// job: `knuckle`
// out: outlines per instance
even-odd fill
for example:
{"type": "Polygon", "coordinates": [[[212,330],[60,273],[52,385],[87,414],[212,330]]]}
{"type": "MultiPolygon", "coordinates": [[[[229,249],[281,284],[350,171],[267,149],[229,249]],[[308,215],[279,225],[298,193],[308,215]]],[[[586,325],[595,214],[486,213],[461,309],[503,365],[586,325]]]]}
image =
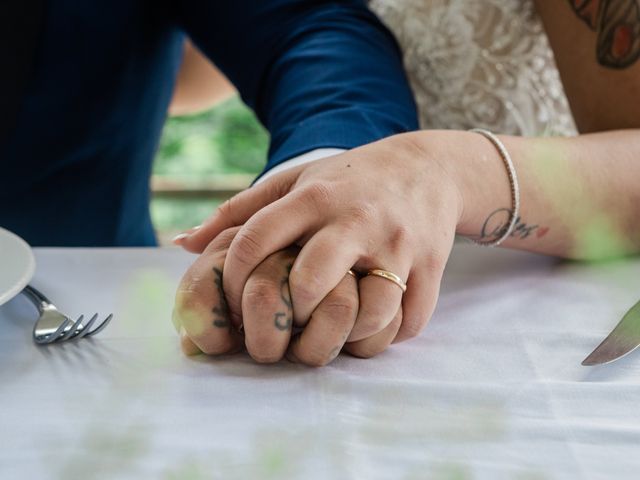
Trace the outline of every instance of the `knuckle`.
{"type": "Polygon", "coordinates": [[[279,290],[273,282],[262,278],[250,278],[245,288],[243,295],[243,311],[245,308],[253,310],[259,309],[262,312],[270,312],[278,308],[280,297],[279,290]]]}
{"type": "Polygon", "coordinates": [[[291,294],[295,301],[306,303],[314,301],[318,296],[318,292],[322,292],[324,285],[314,269],[307,267],[294,265],[290,273],[289,282],[291,294]]]}
{"type": "Polygon", "coordinates": [[[292,301],[299,309],[301,305],[308,305],[313,303],[316,297],[315,290],[308,285],[303,285],[299,284],[291,283],[291,295],[292,301]]]}
{"type": "Polygon", "coordinates": [[[232,244],[234,256],[237,261],[243,264],[253,266],[254,263],[262,259],[262,249],[259,232],[246,226],[238,232],[232,244]]]}
{"type": "Polygon", "coordinates": [[[235,217],[236,205],[238,201],[242,198],[246,191],[243,191],[231,197],[218,206],[216,210],[216,216],[220,216],[225,219],[233,225],[238,225],[240,222],[237,221],[235,217]]]}
{"type": "Polygon", "coordinates": [[[378,215],[376,209],[373,205],[369,204],[360,204],[349,209],[348,214],[349,221],[357,226],[368,225],[374,222],[378,215]]]}
{"type": "Polygon", "coordinates": [[[387,321],[392,317],[389,314],[389,307],[381,302],[367,302],[360,308],[358,323],[362,323],[364,325],[378,325],[387,321]]]}
{"type": "Polygon", "coordinates": [[[316,182],[303,188],[300,194],[304,200],[320,210],[324,210],[330,206],[335,198],[335,189],[329,182],[316,182]]]}
{"type": "Polygon", "coordinates": [[[447,261],[447,257],[444,253],[439,250],[430,250],[426,258],[426,270],[431,274],[440,276],[444,270],[446,266],[447,261]]]}
{"type": "Polygon", "coordinates": [[[358,301],[352,296],[341,294],[332,296],[332,297],[321,305],[319,308],[323,314],[338,321],[343,320],[348,320],[352,319],[357,315],[358,305],[358,301]]]}
{"type": "Polygon", "coordinates": [[[376,334],[383,330],[385,326],[386,326],[382,318],[364,318],[358,320],[352,332],[354,340],[360,338],[366,338],[376,334]]]}
{"type": "Polygon", "coordinates": [[[407,226],[399,225],[394,228],[391,233],[388,241],[389,249],[392,253],[396,254],[406,252],[409,248],[411,244],[411,235],[410,230],[407,226]]]}
{"type": "Polygon", "coordinates": [[[215,212],[215,216],[220,216],[229,218],[231,215],[232,208],[231,204],[234,197],[231,197],[225,201],[217,207],[215,212]]]}
{"type": "Polygon", "coordinates": [[[240,227],[233,227],[223,231],[210,242],[206,249],[204,253],[208,254],[212,254],[218,251],[226,251],[229,247],[240,229],[240,227]]]}
{"type": "Polygon", "coordinates": [[[256,270],[275,278],[281,279],[281,273],[287,271],[288,266],[293,264],[297,252],[294,247],[290,247],[278,251],[270,255],[263,260],[256,270]]]}

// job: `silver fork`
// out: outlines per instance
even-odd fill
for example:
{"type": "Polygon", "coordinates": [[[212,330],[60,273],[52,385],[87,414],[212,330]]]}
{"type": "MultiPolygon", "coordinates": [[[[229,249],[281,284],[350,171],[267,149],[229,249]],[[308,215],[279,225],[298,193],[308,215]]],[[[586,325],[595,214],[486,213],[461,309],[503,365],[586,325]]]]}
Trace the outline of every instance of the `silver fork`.
{"type": "Polygon", "coordinates": [[[40,292],[32,286],[28,286],[24,288],[23,292],[31,302],[35,305],[38,310],[40,315],[34,327],[33,336],[35,343],[40,344],[48,344],[86,337],[95,335],[101,331],[106,327],[113,317],[112,313],[92,330],[92,328],[98,317],[97,312],[88,322],[84,323],[84,315],[81,315],[75,322],[61,312],[40,292]]]}

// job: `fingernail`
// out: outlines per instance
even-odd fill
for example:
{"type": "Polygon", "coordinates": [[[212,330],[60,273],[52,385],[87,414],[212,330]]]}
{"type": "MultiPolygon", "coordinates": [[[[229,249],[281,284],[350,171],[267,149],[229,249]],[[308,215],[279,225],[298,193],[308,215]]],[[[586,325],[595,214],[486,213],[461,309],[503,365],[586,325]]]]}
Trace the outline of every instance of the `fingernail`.
{"type": "Polygon", "coordinates": [[[176,245],[181,243],[184,239],[185,239],[190,235],[187,233],[182,233],[180,234],[179,234],[172,239],[172,243],[176,244],[176,245]]]}
{"type": "Polygon", "coordinates": [[[187,238],[194,233],[199,230],[202,226],[203,225],[198,225],[196,226],[191,228],[177,235],[172,239],[172,243],[176,244],[180,244],[183,240],[187,238]]]}

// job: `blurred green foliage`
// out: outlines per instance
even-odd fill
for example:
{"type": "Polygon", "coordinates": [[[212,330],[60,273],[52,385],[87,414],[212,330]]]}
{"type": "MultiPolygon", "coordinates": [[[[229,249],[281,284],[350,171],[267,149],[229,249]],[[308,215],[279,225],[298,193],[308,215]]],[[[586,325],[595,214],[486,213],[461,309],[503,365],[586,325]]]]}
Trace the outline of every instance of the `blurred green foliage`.
{"type": "MultiPolygon", "coordinates": [[[[237,96],[207,111],[196,115],[170,118],[165,127],[154,165],[153,174],[186,181],[213,176],[219,178],[226,174],[246,173],[256,175],[263,169],[266,160],[269,136],[265,129],[260,125],[252,111],[244,105],[237,96]]],[[[214,210],[217,205],[213,200],[179,200],[153,199],[151,207],[153,221],[161,238],[199,223],[214,210]]]]}
{"type": "Polygon", "coordinates": [[[258,122],[252,111],[243,104],[237,96],[207,111],[196,115],[170,118],[165,126],[154,168],[155,175],[185,176],[218,175],[233,173],[259,173],[264,166],[268,144],[268,134],[258,122]]]}
{"type": "Polygon", "coordinates": [[[163,244],[167,244],[170,239],[178,233],[200,224],[206,218],[210,216],[220,203],[219,201],[205,199],[201,200],[191,199],[171,199],[160,198],[151,200],[151,213],[154,225],[160,241],[163,244]]]}

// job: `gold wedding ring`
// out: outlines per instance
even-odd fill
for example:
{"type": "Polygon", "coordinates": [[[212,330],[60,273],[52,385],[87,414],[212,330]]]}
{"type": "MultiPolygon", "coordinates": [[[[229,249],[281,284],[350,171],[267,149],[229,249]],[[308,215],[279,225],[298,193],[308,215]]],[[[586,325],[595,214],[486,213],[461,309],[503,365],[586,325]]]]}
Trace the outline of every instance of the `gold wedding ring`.
{"type": "Polygon", "coordinates": [[[358,278],[357,274],[354,271],[350,269],[347,273],[352,276],[357,280],[358,278]]]}
{"type": "Polygon", "coordinates": [[[373,269],[367,272],[367,276],[377,276],[383,278],[392,282],[402,289],[403,292],[406,292],[407,286],[400,277],[393,273],[385,270],[379,269],[373,269]]]}

